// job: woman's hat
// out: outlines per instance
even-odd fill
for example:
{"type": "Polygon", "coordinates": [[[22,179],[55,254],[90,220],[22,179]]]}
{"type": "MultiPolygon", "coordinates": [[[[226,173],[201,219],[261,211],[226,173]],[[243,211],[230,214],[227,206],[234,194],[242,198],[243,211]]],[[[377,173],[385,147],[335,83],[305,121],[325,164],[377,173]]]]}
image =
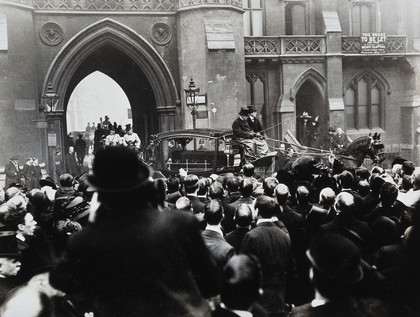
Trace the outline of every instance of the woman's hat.
{"type": "Polygon", "coordinates": [[[52,187],[53,189],[57,189],[57,187],[54,181],[51,177],[47,175],[44,179],[39,180],[39,184],[41,187],[48,186],[52,187]]]}
{"type": "Polygon", "coordinates": [[[99,192],[120,193],[133,191],[145,183],[149,178],[151,174],[149,167],[140,161],[135,151],[127,147],[119,146],[108,147],[97,152],[93,164],[93,174],[88,176],[89,183],[99,192]]]}

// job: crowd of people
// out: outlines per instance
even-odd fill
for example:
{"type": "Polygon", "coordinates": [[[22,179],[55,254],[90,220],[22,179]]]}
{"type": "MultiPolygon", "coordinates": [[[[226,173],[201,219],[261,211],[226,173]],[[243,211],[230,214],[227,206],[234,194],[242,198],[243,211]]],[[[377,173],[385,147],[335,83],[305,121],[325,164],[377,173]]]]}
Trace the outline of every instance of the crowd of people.
{"type": "Polygon", "coordinates": [[[132,148],[121,146],[110,146],[96,152],[92,173],[77,179],[67,173],[61,174],[58,184],[49,176],[39,180],[39,187],[25,193],[15,184],[9,184],[1,198],[0,213],[0,316],[228,316],[419,316],[420,276],[418,272],[420,261],[419,253],[420,171],[412,162],[398,158],[388,172],[377,165],[370,170],[363,167],[333,175],[328,169],[297,177],[292,169],[280,169],[269,177],[258,176],[252,163],[246,163],[239,174],[228,173],[203,177],[192,174],[174,174],[167,178],[152,178],[154,172],[140,160],[132,148]]]}

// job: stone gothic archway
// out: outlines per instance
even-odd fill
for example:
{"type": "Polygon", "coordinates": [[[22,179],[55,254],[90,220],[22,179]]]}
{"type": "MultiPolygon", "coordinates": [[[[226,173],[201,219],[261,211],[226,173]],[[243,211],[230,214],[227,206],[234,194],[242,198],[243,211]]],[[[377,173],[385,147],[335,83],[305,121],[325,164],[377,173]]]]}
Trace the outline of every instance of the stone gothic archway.
{"type": "Polygon", "coordinates": [[[176,86],[172,76],[166,64],[156,50],[143,38],[133,30],[122,24],[111,19],[107,18],[93,24],[82,30],[66,43],[53,60],[48,70],[43,82],[42,95],[46,94],[49,84],[60,97],[56,106],[56,110],[65,112],[68,100],[69,94],[68,90],[72,88],[72,82],[76,73],[84,61],[91,55],[105,47],[111,47],[121,52],[127,57],[143,72],[145,77],[149,83],[153,92],[155,100],[155,106],[159,122],[159,130],[167,130],[177,128],[176,118],[177,114],[175,105],[178,98],[176,86]]]}
{"type": "Polygon", "coordinates": [[[307,146],[318,146],[317,142],[314,138],[319,140],[320,135],[320,131],[325,131],[328,129],[329,121],[329,111],[326,99],[326,80],[324,76],[317,71],[311,68],[301,75],[294,85],[294,91],[296,91],[295,109],[296,115],[296,137],[301,143],[307,146]],[[301,117],[304,112],[313,118],[307,122],[301,117]],[[317,129],[312,131],[314,127],[311,122],[318,117],[317,129]]]}

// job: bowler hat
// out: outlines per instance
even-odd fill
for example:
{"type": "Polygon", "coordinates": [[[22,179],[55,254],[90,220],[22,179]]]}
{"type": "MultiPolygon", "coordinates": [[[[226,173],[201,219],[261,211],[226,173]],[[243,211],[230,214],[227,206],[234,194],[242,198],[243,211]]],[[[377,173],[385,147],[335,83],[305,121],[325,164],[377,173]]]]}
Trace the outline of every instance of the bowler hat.
{"type": "Polygon", "coordinates": [[[92,168],[93,174],[88,176],[88,180],[91,185],[95,187],[97,191],[101,192],[116,193],[130,192],[136,189],[145,183],[148,179],[151,173],[148,166],[140,161],[135,151],[127,147],[118,146],[114,147],[109,147],[100,150],[96,153],[92,168]]]}
{"type": "Polygon", "coordinates": [[[57,187],[53,179],[48,175],[43,179],[39,180],[39,184],[41,187],[48,186],[52,187],[53,189],[57,189],[57,187]]]}
{"type": "Polygon", "coordinates": [[[242,106],[244,107],[241,107],[239,114],[240,115],[248,115],[249,113],[249,108],[246,106],[242,106]]]}
{"type": "Polygon", "coordinates": [[[307,252],[307,256],[312,264],[323,276],[336,282],[351,284],[361,281],[363,277],[363,273],[361,265],[361,256],[357,247],[352,241],[338,234],[325,234],[324,236],[314,241],[307,252]]]}
{"type": "Polygon", "coordinates": [[[0,231],[0,257],[15,257],[20,256],[21,253],[18,248],[17,243],[16,232],[12,231],[0,231]]]}

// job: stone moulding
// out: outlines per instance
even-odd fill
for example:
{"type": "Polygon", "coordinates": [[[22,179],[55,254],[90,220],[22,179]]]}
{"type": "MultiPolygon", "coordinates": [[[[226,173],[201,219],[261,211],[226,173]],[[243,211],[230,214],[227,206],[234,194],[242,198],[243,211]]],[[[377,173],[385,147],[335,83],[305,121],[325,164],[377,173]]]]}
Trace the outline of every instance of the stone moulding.
{"type": "Polygon", "coordinates": [[[152,39],[156,44],[160,45],[164,45],[170,42],[172,38],[172,30],[168,24],[162,22],[158,22],[154,24],[153,24],[150,29],[150,35],[152,39]]]}
{"type": "Polygon", "coordinates": [[[40,29],[39,34],[42,41],[46,44],[50,46],[54,46],[59,44],[63,41],[64,35],[63,31],[60,26],[56,23],[52,22],[48,22],[44,24],[43,24],[41,28],[40,29]]]}
{"type": "Polygon", "coordinates": [[[177,7],[176,0],[33,0],[33,5],[36,10],[64,10],[87,11],[130,11],[153,12],[169,12],[176,11],[177,7]]]}
{"type": "MultiPolygon", "coordinates": [[[[179,9],[183,9],[194,8],[200,6],[232,6],[242,10],[242,1],[238,0],[33,0],[33,7],[37,10],[66,10],[89,11],[117,11],[162,12],[175,12],[179,9]]],[[[13,0],[8,0],[11,2],[18,2],[13,0]]],[[[21,0],[25,2],[29,0],[21,0]]]]}
{"type": "Polygon", "coordinates": [[[219,5],[217,6],[224,5],[229,5],[237,7],[241,9],[242,9],[242,1],[238,0],[179,0],[179,8],[191,7],[201,5],[219,5]]]}

